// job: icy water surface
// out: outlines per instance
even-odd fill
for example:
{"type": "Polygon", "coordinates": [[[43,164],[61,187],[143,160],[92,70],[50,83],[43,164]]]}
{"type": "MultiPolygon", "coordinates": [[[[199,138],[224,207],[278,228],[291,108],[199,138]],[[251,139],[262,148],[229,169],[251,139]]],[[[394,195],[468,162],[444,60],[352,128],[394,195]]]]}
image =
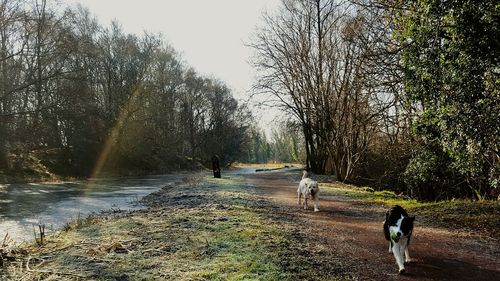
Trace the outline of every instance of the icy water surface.
{"type": "Polygon", "coordinates": [[[17,242],[34,239],[33,225],[46,224],[46,234],[59,229],[67,222],[79,216],[83,218],[93,212],[111,209],[129,210],[140,208],[137,203],[140,198],[159,189],[164,186],[180,180],[186,175],[162,175],[137,178],[103,179],[93,179],[82,181],[60,183],[26,184],[0,184],[0,239],[3,239],[6,233],[17,242]]]}

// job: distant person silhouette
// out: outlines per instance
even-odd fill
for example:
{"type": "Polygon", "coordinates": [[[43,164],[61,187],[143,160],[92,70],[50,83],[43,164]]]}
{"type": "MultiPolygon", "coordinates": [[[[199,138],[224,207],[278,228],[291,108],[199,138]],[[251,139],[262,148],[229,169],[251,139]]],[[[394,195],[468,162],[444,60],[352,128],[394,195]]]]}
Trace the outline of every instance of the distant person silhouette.
{"type": "Polygon", "coordinates": [[[214,178],[221,178],[221,173],[220,168],[219,159],[217,155],[214,155],[212,158],[212,166],[213,170],[214,178]]]}

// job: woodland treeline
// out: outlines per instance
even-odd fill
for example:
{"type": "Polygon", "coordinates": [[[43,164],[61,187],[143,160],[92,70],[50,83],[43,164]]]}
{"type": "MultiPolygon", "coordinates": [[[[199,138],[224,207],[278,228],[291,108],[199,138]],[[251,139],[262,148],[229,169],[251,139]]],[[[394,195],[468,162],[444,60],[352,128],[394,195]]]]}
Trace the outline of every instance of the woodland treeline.
{"type": "Polygon", "coordinates": [[[45,173],[70,176],[86,176],[104,174],[133,174],[156,173],[174,169],[185,169],[210,160],[213,155],[218,155],[223,163],[255,157],[249,146],[249,133],[257,133],[248,109],[236,101],[231,91],[222,81],[197,74],[161,36],[146,33],[141,36],[126,34],[117,22],[108,27],[100,26],[92,14],[83,7],[68,9],[55,1],[37,0],[0,0],[0,176],[12,174],[27,177],[45,173]]]}
{"type": "Polygon", "coordinates": [[[448,199],[458,197],[498,199],[500,192],[500,45],[500,5],[497,1],[409,0],[283,0],[279,11],[266,14],[250,45],[255,51],[253,63],[258,70],[259,76],[255,86],[256,92],[265,103],[280,107],[294,118],[304,137],[307,168],[317,173],[334,173],[339,181],[363,183],[391,189],[425,200],[448,199]]]}
{"type": "Polygon", "coordinates": [[[338,180],[395,190],[425,200],[465,197],[479,199],[498,198],[500,191],[500,89],[499,5],[495,1],[311,0],[283,0],[279,11],[263,14],[263,21],[249,44],[255,51],[254,63],[259,75],[255,85],[256,99],[282,108],[293,119],[276,125],[269,140],[257,126],[247,106],[237,102],[229,88],[220,80],[198,74],[160,35],[145,33],[141,36],[126,34],[117,22],[103,28],[86,8],[70,9],[54,1],[38,0],[0,0],[0,180],[6,175],[25,177],[53,174],[71,176],[121,175],[155,173],[194,167],[218,154],[224,165],[234,161],[251,162],[304,162],[314,173],[334,173],[338,180]]]}

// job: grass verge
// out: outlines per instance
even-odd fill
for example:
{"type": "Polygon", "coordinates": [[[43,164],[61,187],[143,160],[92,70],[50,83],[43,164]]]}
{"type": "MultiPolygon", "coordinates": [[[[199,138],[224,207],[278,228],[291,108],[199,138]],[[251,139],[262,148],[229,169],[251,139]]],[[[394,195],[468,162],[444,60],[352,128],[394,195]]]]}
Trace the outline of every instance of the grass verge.
{"type": "Polygon", "coordinates": [[[399,205],[406,209],[409,213],[424,217],[426,220],[435,222],[450,228],[454,228],[465,229],[485,236],[489,236],[496,239],[500,239],[500,201],[477,201],[455,200],[435,202],[422,202],[402,196],[390,191],[375,191],[369,187],[358,187],[337,183],[321,183],[322,190],[328,194],[340,196],[346,196],[355,200],[380,204],[387,206],[399,205]]]}

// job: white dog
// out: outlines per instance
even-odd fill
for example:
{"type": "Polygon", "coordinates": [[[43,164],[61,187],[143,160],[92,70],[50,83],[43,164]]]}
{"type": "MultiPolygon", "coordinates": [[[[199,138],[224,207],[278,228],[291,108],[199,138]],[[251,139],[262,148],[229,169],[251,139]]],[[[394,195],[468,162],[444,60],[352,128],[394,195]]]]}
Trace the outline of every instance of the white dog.
{"type": "Polygon", "coordinates": [[[319,187],[317,182],[308,177],[308,172],[304,170],[302,179],[299,184],[299,186],[297,190],[298,198],[298,204],[300,207],[301,203],[301,198],[303,195],[304,199],[304,208],[306,211],[307,207],[307,202],[309,195],[311,195],[311,199],[314,200],[314,210],[315,212],[319,211],[319,207],[318,209],[319,204],[318,199],[319,201],[319,187]]]}

